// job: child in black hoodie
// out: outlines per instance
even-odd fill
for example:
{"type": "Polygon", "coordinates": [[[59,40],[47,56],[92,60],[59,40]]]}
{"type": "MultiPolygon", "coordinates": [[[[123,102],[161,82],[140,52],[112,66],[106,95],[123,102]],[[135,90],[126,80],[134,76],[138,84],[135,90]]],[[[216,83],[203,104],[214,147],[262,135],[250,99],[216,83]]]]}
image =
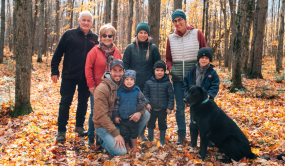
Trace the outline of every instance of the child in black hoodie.
{"type": "Polygon", "coordinates": [[[151,115],[150,119],[148,123],[148,133],[149,141],[153,141],[155,125],[156,119],[158,119],[158,123],[160,132],[160,145],[163,146],[165,141],[165,135],[167,127],[167,114],[170,114],[174,107],[174,94],[171,82],[170,82],[168,74],[165,74],[166,69],[166,65],[164,61],[158,60],[154,65],[154,76],[152,76],[150,80],[147,81],[144,87],[143,93],[148,103],[146,107],[148,111],[150,111],[151,115]]]}

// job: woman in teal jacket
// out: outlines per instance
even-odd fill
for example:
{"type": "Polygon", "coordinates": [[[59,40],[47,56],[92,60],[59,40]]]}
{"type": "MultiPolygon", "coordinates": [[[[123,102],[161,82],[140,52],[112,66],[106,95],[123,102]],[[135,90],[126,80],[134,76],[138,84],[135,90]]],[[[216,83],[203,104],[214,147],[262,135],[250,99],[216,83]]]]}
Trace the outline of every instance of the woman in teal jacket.
{"type": "MultiPolygon", "coordinates": [[[[146,81],[150,79],[153,74],[153,71],[154,63],[161,59],[159,51],[156,45],[152,44],[149,27],[147,23],[146,22],[142,22],[138,24],[136,31],[136,35],[134,39],[133,38],[133,43],[129,44],[126,48],[123,57],[124,66],[125,70],[131,69],[136,71],[136,85],[141,89],[139,90],[143,91],[146,81]]],[[[146,141],[147,139],[144,135],[144,130],[140,135],[142,139],[142,140],[146,141]]]]}

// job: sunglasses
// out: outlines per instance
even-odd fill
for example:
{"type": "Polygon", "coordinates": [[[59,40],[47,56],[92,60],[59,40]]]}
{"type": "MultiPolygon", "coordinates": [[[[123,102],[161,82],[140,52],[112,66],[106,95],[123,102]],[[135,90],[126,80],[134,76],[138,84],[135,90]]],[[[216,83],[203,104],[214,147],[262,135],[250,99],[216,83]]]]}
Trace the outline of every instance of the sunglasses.
{"type": "Polygon", "coordinates": [[[114,35],[109,35],[103,34],[102,37],[105,38],[108,36],[108,38],[112,38],[113,36],[114,35]]]}

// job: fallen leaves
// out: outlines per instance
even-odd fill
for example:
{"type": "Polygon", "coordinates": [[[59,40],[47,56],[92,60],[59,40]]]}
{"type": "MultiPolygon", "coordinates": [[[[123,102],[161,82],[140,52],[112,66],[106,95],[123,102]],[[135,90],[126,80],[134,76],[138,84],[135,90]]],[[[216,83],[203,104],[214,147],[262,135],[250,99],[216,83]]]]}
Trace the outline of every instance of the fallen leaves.
{"type": "MultiPolygon", "coordinates": [[[[57,131],[57,119],[60,96],[60,82],[55,84],[50,81],[50,68],[48,64],[41,63],[36,63],[34,58],[31,87],[31,101],[34,112],[28,115],[15,118],[11,118],[8,116],[13,104],[10,99],[14,94],[14,79],[12,79],[14,73],[8,70],[7,64],[0,64],[1,71],[5,71],[0,73],[0,87],[5,87],[0,89],[0,96],[6,96],[1,100],[0,115],[0,165],[91,165],[188,165],[204,165],[208,166],[231,165],[281,165],[285,163],[277,160],[272,155],[285,153],[285,123],[284,92],[276,90],[285,89],[284,83],[277,83],[274,79],[275,77],[269,65],[273,65],[271,59],[264,59],[266,63],[263,73],[265,79],[251,80],[243,78],[243,82],[248,91],[228,94],[230,74],[219,72],[219,76],[221,81],[220,90],[215,100],[218,106],[224,110],[237,124],[245,134],[249,140],[252,147],[252,151],[259,156],[266,156],[272,159],[269,161],[259,158],[255,160],[250,160],[244,159],[238,162],[234,162],[230,164],[221,163],[218,159],[225,159],[224,155],[218,152],[217,148],[209,148],[206,160],[202,161],[199,156],[199,148],[194,148],[190,147],[189,129],[187,128],[187,138],[182,145],[176,145],[177,135],[177,127],[174,111],[168,118],[168,129],[166,133],[166,144],[160,148],[159,135],[159,129],[154,130],[155,142],[142,142],[140,139],[138,145],[140,153],[130,151],[130,153],[124,156],[111,157],[106,151],[94,146],[88,148],[87,141],[87,137],[78,137],[74,131],[75,119],[77,100],[76,93],[70,109],[70,116],[67,127],[66,143],[60,143],[55,142],[57,131]],[[261,96],[264,91],[263,98],[256,98],[261,96]],[[267,99],[274,95],[273,99],[267,99]],[[258,87],[267,87],[262,89],[258,87]]],[[[185,112],[187,126],[190,124],[189,108],[185,112]]],[[[87,128],[87,121],[90,111],[89,107],[84,126],[87,128]]],[[[9,69],[14,64],[11,60],[9,69]]]]}

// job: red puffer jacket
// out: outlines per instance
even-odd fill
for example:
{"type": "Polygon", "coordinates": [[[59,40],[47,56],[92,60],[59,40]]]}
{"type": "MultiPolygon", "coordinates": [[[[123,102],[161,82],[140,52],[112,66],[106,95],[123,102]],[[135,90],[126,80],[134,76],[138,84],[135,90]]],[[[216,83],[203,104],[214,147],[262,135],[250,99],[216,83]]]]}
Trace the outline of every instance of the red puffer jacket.
{"type": "MultiPolygon", "coordinates": [[[[87,55],[87,57],[85,67],[85,72],[87,83],[87,85],[89,88],[98,86],[101,82],[101,79],[105,72],[106,62],[106,58],[103,51],[99,48],[99,45],[95,45],[89,52],[87,55]]],[[[114,59],[122,59],[121,56],[120,52],[116,47],[114,54],[114,59]]]]}

